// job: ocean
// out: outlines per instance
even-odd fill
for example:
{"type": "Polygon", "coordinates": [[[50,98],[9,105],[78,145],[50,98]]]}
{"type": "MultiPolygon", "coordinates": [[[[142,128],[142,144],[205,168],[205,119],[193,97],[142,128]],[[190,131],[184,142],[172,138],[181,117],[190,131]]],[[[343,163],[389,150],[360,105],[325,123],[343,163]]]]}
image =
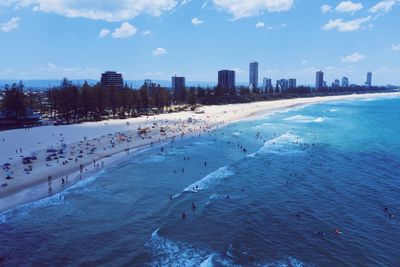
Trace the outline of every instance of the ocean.
{"type": "Polygon", "coordinates": [[[400,98],[377,98],[364,100],[329,102],[286,110],[251,120],[238,122],[195,137],[188,138],[132,156],[96,175],[74,185],[62,193],[38,201],[20,206],[0,214],[0,266],[249,266],[400,266],[400,98]]]}

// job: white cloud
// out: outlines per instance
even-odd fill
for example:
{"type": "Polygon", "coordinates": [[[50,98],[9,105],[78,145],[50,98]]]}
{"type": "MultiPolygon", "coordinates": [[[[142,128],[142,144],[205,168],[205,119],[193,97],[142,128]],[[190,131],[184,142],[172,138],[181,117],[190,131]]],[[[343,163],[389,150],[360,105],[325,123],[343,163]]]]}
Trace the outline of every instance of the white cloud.
{"type": "Polygon", "coordinates": [[[151,34],[151,31],[147,30],[142,32],[142,36],[147,36],[151,34]]]}
{"type": "Polygon", "coordinates": [[[290,10],[294,4],[294,0],[250,0],[252,1],[246,0],[213,0],[214,5],[219,9],[227,12],[233,15],[233,19],[235,20],[248,17],[260,15],[262,13],[266,11],[269,12],[281,12],[290,10]]]}
{"type": "Polygon", "coordinates": [[[152,51],[153,56],[157,56],[166,54],[168,53],[165,48],[157,48],[152,51]]]}
{"type": "Polygon", "coordinates": [[[208,1],[206,1],[202,4],[201,9],[205,9],[208,3],[208,1]]]}
{"type": "Polygon", "coordinates": [[[256,28],[261,28],[265,27],[265,23],[263,22],[257,22],[256,24],[256,28]]]}
{"type": "Polygon", "coordinates": [[[102,29],[99,34],[99,38],[103,38],[107,36],[111,33],[110,30],[106,29],[102,29]]]}
{"type": "Polygon", "coordinates": [[[320,8],[323,14],[327,13],[327,12],[331,11],[332,7],[329,5],[324,4],[324,6],[323,4],[320,8]]]}
{"type": "Polygon", "coordinates": [[[13,17],[12,19],[7,22],[3,23],[0,24],[0,30],[3,32],[9,32],[17,28],[18,28],[18,23],[20,19],[19,17],[13,17]]]}
{"type": "Polygon", "coordinates": [[[400,43],[398,44],[392,44],[391,49],[393,51],[400,51],[400,43]]]}
{"type": "Polygon", "coordinates": [[[16,8],[21,7],[33,6],[33,10],[49,13],[54,13],[68,17],[76,18],[79,17],[96,20],[104,20],[110,22],[114,22],[128,20],[132,19],[142,14],[147,14],[153,16],[159,16],[164,13],[173,10],[177,5],[177,0],[120,0],[116,1],[102,0],[87,0],[83,1],[71,0],[0,0],[0,5],[14,5],[16,8]]]}
{"type": "Polygon", "coordinates": [[[395,4],[399,2],[398,0],[386,0],[379,2],[375,5],[369,9],[370,14],[371,13],[384,12],[389,12],[393,8],[395,4]]]}
{"type": "Polygon", "coordinates": [[[363,5],[360,3],[355,3],[351,1],[343,1],[339,3],[339,5],[334,9],[338,12],[343,13],[350,12],[354,14],[357,11],[363,9],[363,5]]]}
{"type": "Polygon", "coordinates": [[[369,16],[368,17],[362,18],[357,19],[349,21],[345,21],[341,19],[331,20],[326,24],[322,27],[322,29],[327,31],[329,30],[336,29],[341,32],[347,32],[356,31],[360,29],[363,23],[367,22],[368,21],[373,17],[369,16]]]}
{"type": "Polygon", "coordinates": [[[283,23],[279,25],[279,28],[286,28],[287,26],[287,24],[285,23],[283,23]]]}
{"type": "Polygon", "coordinates": [[[264,28],[268,30],[272,30],[273,28],[273,27],[268,25],[264,22],[260,22],[256,23],[256,28],[264,28]]]}
{"type": "Polygon", "coordinates": [[[301,65],[304,65],[308,63],[308,61],[306,60],[302,60],[301,63],[301,65]]]}
{"type": "Polygon", "coordinates": [[[96,68],[86,67],[67,67],[59,66],[55,64],[51,63],[48,63],[46,67],[41,67],[33,70],[33,74],[38,77],[41,77],[41,75],[45,74],[49,77],[59,79],[63,77],[68,77],[69,79],[92,78],[97,78],[99,77],[101,72],[96,68]]]}
{"type": "Polygon", "coordinates": [[[358,62],[366,58],[364,55],[360,54],[357,52],[355,53],[354,53],[350,55],[343,57],[341,60],[346,63],[353,63],[358,62]]]}
{"type": "Polygon", "coordinates": [[[194,17],[191,21],[192,24],[196,26],[204,23],[205,22],[201,20],[195,17],[195,19],[194,17]]]}
{"type": "Polygon", "coordinates": [[[120,27],[115,29],[111,36],[114,38],[128,38],[136,34],[137,30],[135,27],[127,22],[123,22],[120,27]]]}

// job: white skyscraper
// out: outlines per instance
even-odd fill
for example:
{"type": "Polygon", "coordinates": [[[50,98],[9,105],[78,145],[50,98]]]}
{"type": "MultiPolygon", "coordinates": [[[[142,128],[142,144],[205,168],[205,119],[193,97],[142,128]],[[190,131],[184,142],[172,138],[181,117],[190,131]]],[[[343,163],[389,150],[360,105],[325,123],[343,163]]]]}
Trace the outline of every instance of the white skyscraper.
{"type": "Polygon", "coordinates": [[[253,90],[258,88],[258,62],[255,61],[250,63],[249,74],[249,88],[253,89],[253,90]]]}

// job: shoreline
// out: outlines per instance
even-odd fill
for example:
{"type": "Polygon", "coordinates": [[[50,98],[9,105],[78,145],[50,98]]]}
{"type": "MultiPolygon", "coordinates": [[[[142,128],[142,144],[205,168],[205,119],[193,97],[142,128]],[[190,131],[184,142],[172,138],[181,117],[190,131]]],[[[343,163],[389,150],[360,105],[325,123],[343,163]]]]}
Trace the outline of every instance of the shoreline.
{"type": "MultiPolygon", "coordinates": [[[[160,115],[150,117],[150,125],[157,125],[165,120],[166,128],[171,127],[165,136],[157,133],[148,138],[133,141],[134,135],[134,130],[123,132],[115,132],[111,139],[109,134],[83,141],[67,143],[68,151],[86,142],[97,149],[104,149],[96,154],[88,154],[79,164],[84,166],[84,171],[80,175],[76,162],[66,166],[52,166],[48,168],[45,158],[46,154],[45,150],[34,151],[42,157],[38,160],[42,165],[36,173],[33,180],[31,176],[11,187],[0,188],[0,214],[18,206],[58,194],[79,183],[115,165],[128,159],[128,155],[132,157],[151,149],[163,146],[171,142],[185,139],[240,121],[257,119],[268,114],[319,103],[326,102],[380,98],[400,97],[400,92],[384,93],[360,94],[289,99],[270,101],[256,102],[245,104],[233,104],[217,106],[204,106],[205,113],[197,116],[194,112],[183,112],[172,114],[160,115]],[[122,136],[129,141],[119,143],[108,148],[110,139],[114,141],[115,135],[122,136]],[[49,174],[52,178],[52,192],[46,191],[49,174]],[[61,185],[61,178],[68,176],[70,180],[61,185]],[[197,121],[193,125],[187,122],[189,117],[197,121]],[[101,162],[101,169],[99,166],[96,162],[101,162]]],[[[120,126],[129,121],[134,121],[135,127],[144,123],[147,127],[149,116],[144,121],[144,118],[122,120],[118,120],[120,126]]],[[[102,122],[93,125],[103,127],[102,122]]],[[[19,174],[23,171],[17,168],[19,174]]],[[[11,158],[6,154],[6,159],[11,158]]],[[[104,127],[109,125],[104,123],[104,127]]],[[[68,128],[78,128],[74,126],[68,128]]],[[[24,130],[16,130],[22,132],[24,130]]]]}

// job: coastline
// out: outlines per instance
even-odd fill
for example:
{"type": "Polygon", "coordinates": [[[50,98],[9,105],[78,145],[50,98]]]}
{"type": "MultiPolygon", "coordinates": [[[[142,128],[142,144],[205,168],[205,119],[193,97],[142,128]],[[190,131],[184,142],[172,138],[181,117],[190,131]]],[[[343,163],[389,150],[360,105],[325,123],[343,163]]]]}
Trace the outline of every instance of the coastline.
{"type": "MultiPolygon", "coordinates": [[[[301,98],[249,103],[250,104],[234,104],[219,106],[207,106],[203,107],[205,114],[196,114],[192,112],[185,112],[140,118],[123,120],[116,120],[120,126],[128,122],[134,126],[126,132],[117,132],[105,134],[78,141],[79,139],[66,143],[68,150],[86,143],[90,144],[89,148],[95,147],[101,151],[93,154],[89,154],[77,163],[70,163],[61,165],[54,162],[52,167],[46,166],[46,146],[34,151],[38,155],[37,170],[28,175],[19,177],[9,181],[11,187],[0,188],[0,212],[6,211],[22,204],[38,200],[61,192],[76,184],[105,170],[118,163],[127,159],[127,154],[132,157],[150,149],[160,147],[178,138],[188,138],[238,121],[254,119],[280,111],[326,102],[377,98],[400,97],[400,92],[394,93],[380,93],[353,95],[330,96],[306,98],[301,98]],[[149,126],[160,125],[164,122],[165,126],[170,128],[164,137],[156,128],[150,138],[134,140],[136,132],[135,128],[142,125],[149,126]],[[46,194],[48,175],[53,177],[54,188],[51,192],[46,194]],[[126,140],[131,140],[117,143],[111,147],[109,143],[122,136],[126,140]],[[80,180],[79,165],[84,165],[84,170],[80,180]],[[61,178],[69,176],[69,181],[62,185],[61,178]],[[100,169],[97,164],[92,164],[93,160],[102,164],[100,169]],[[193,123],[187,122],[190,117],[197,122],[193,123]]],[[[19,175],[24,173],[21,164],[17,165],[21,157],[17,157],[12,163],[15,167],[15,173],[19,175]]],[[[30,133],[22,129],[10,131],[25,134],[25,138],[29,137],[30,133]]],[[[100,123],[89,123],[87,124],[107,128],[108,124],[100,123]]],[[[14,158],[9,149],[8,154],[3,156],[2,160],[14,158]]],[[[75,130],[80,125],[69,128],[75,130]]],[[[81,140],[86,136],[82,133],[81,140]]],[[[67,133],[67,126],[63,129],[67,133]]],[[[28,146],[22,149],[29,150],[28,146]]],[[[33,148],[38,144],[32,144],[33,148]]]]}

